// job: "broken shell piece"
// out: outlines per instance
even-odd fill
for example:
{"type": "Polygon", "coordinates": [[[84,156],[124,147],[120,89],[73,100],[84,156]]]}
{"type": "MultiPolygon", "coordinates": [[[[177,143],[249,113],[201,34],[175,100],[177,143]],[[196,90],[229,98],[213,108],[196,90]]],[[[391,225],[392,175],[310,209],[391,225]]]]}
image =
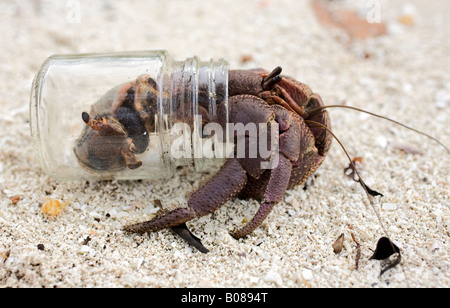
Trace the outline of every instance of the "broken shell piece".
{"type": "Polygon", "coordinates": [[[44,213],[51,216],[55,216],[59,215],[62,211],[70,202],[68,201],[64,203],[61,203],[59,200],[47,198],[47,200],[43,205],[41,209],[44,213]]]}
{"type": "Polygon", "coordinates": [[[344,233],[342,233],[333,244],[332,246],[333,248],[333,252],[336,254],[340,253],[342,250],[344,237],[344,233]]]}

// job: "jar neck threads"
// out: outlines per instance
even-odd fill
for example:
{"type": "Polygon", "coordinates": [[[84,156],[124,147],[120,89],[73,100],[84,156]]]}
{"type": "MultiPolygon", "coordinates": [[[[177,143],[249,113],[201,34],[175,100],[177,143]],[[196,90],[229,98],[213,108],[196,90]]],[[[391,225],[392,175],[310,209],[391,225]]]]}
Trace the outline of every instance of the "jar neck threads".
{"type": "MultiPolygon", "coordinates": [[[[170,134],[170,142],[164,142],[165,146],[163,150],[163,154],[173,156],[164,158],[164,161],[172,164],[172,168],[178,166],[193,165],[198,171],[208,168],[211,164],[215,164],[214,160],[210,159],[211,155],[206,154],[204,144],[205,135],[203,130],[205,123],[219,123],[218,108],[228,109],[228,64],[224,59],[205,61],[200,61],[196,56],[179,62],[173,62],[170,74],[164,75],[162,83],[165,91],[168,95],[160,95],[162,101],[160,105],[163,109],[160,115],[170,115],[171,123],[163,126],[170,130],[176,125],[184,124],[183,137],[184,144],[174,143],[175,139],[180,138],[180,134],[170,134]],[[174,156],[172,147],[180,145],[185,152],[174,156]]],[[[228,118],[228,111],[220,115],[228,118]]],[[[226,123],[229,119],[221,120],[226,123]]]]}

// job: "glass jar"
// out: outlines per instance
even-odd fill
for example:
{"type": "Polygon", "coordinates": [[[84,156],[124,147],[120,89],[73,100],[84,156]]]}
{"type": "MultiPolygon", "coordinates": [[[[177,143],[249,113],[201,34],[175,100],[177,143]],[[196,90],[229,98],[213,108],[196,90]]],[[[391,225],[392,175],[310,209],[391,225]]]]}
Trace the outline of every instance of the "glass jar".
{"type": "Polygon", "coordinates": [[[164,51],[137,52],[100,54],[56,55],[46,60],[34,79],[31,94],[30,108],[31,132],[35,150],[43,168],[49,176],[57,180],[152,179],[170,177],[178,166],[194,165],[197,170],[203,170],[209,166],[222,163],[224,159],[208,153],[208,137],[203,130],[205,123],[217,122],[221,118],[227,122],[228,112],[228,63],[222,59],[204,62],[195,57],[189,58],[184,61],[175,61],[164,51]]]}

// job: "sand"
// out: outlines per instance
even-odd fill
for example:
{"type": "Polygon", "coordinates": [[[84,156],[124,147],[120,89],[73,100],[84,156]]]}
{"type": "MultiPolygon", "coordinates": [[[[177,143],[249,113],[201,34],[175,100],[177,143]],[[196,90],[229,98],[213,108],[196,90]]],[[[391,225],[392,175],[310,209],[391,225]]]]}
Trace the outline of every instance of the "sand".
{"type": "MultiPolygon", "coordinates": [[[[166,49],[178,60],[196,55],[203,59],[225,57],[233,68],[272,68],[281,64],[285,73],[306,83],[322,96],[326,104],[347,104],[385,115],[424,131],[450,146],[450,84],[448,70],[450,66],[450,6],[447,1],[378,1],[382,21],[387,27],[386,35],[348,42],[342,30],[321,25],[315,15],[309,1],[146,1],[40,1],[3,1],[0,5],[0,94],[0,286],[5,287],[415,287],[450,287],[449,239],[450,231],[450,154],[431,140],[385,121],[344,109],[330,109],[333,129],[352,156],[363,157],[362,175],[367,184],[385,196],[376,198],[376,206],[393,241],[402,249],[402,264],[379,277],[382,263],[369,259],[378,240],[384,233],[361,188],[342,173],[348,162],[336,141],[307,191],[300,186],[289,191],[261,227],[245,239],[236,241],[228,233],[251,218],[258,207],[257,201],[231,200],[213,214],[192,221],[188,225],[210,250],[207,255],[197,252],[168,230],[142,235],[129,234],[121,230],[124,225],[153,217],[156,207],[152,200],[160,199],[165,209],[186,206],[186,197],[209,175],[185,168],[168,180],[146,181],[65,182],[52,180],[43,171],[34,156],[30,137],[28,104],[32,78],[47,57],[55,53],[66,53],[166,49]],[[60,215],[50,219],[40,210],[47,197],[70,202],[60,215]],[[345,234],[343,250],[335,255],[332,245],[341,233],[345,234]],[[361,244],[359,268],[355,269],[356,248],[351,232],[361,244]],[[401,145],[417,148],[424,154],[407,154],[397,149],[401,145]],[[21,199],[14,205],[10,198],[19,195],[21,199]]],[[[336,5],[353,7],[364,17],[373,1],[362,1],[358,7],[343,0],[336,5]]]]}

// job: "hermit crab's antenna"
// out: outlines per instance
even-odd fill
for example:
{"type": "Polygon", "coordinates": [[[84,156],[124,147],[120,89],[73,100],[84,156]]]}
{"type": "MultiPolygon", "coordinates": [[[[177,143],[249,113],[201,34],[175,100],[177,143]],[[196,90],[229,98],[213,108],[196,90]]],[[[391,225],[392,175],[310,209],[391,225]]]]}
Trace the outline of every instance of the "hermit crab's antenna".
{"type": "Polygon", "coordinates": [[[318,122],[309,120],[305,120],[305,123],[311,126],[315,126],[326,130],[330,133],[339,144],[343,150],[349,161],[352,168],[356,173],[358,177],[358,181],[363,188],[375,213],[387,237],[389,237],[388,231],[387,230],[384,226],[381,217],[376,209],[370,194],[368,188],[359,173],[354,163],[350,157],[344,146],[336,136],[329,128],[322,124],[318,122]]]}
{"type": "Polygon", "coordinates": [[[315,108],[309,111],[307,116],[306,118],[316,114],[317,113],[321,112],[325,109],[330,108],[344,108],[353,110],[365,113],[391,122],[422,135],[436,142],[441,146],[450,154],[450,149],[441,142],[441,141],[434,137],[430,135],[411,127],[399,122],[384,116],[373,113],[356,107],[343,105],[326,105],[316,108],[315,108]]]}
{"type": "Polygon", "coordinates": [[[398,255],[395,261],[386,267],[381,271],[380,276],[389,269],[395,266],[401,262],[401,255],[400,250],[396,249],[390,238],[389,232],[387,230],[384,225],[379,212],[376,208],[372,198],[372,192],[366,185],[360,175],[353,161],[350,157],[344,146],[336,136],[329,128],[322,124],[318,122],[310,120],[305,120],[305,123],[310,126],[314,126],[328,131],[339,144],[343,150],[349,161],[352,168],[356,173],[358,177],[358,181],[363,188],[366,194],[370,204],[388,240],[393,252],[397,252],[398,255]]]}

